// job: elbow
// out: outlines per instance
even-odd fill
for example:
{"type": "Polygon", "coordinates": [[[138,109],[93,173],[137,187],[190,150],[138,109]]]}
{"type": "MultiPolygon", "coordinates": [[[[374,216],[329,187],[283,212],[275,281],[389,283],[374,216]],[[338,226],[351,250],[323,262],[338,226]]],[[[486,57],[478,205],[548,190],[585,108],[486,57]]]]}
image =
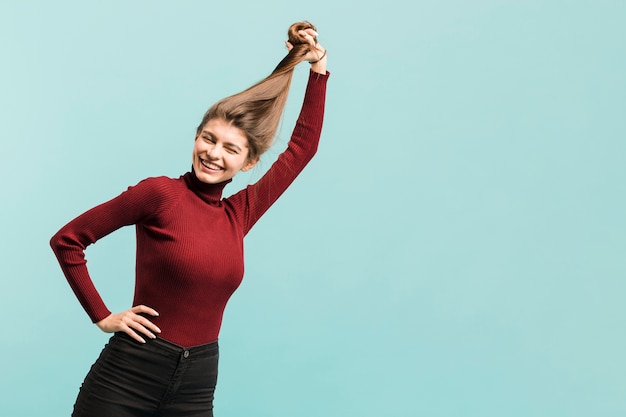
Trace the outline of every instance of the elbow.
{"type": "Polygon", "coordinates": [[[314,141],[316,142],[312,143],[308,151],[307,156],[308,161],[310,161],[316,154],[318,150],[319,146],[319,141],[314,141]]]}
{"type": "Polygon", "coordinates": [[[311,144],[307,150],[307,152],[303,155],[302,162],[302,168],[303,168],[313,159],[316,154],[318,150],[318,142],[316,142],[311,144]]]}
{"type": "Polygon", "coordinates": [[[84,246],[80,244],[80,243],[72,234],[68,233],[63,229],[61,229],[51,238],[49,243],[54,253],[58,256],[62,252],[70,250],[77,249],[84,250],[84,246]]]}
{"type": "Polygon", "coordinates": [[[60,250],[63,245],[62,243],[63,239],[61,232],[60,231],[51,237],[51,238],[49,242],[51,248],[54,253],[57,254],[60,250]]]}
{"type": "Polygon", "coordinates": [[[50,246],[53,250],[57,247],[58,247],[60,238],[59,237],[59,233],[57,232],[56,234],[52,236],[49,242],[50,246]]]}

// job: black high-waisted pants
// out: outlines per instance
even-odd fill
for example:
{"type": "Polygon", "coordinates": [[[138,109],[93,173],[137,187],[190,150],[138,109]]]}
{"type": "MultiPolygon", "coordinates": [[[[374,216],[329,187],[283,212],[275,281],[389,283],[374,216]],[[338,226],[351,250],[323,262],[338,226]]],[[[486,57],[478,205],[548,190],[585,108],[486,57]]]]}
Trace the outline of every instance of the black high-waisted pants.
{"type": "Polygon", "coordinates": [[[214,392],[217,380],[218,358],[218,342],[189,348],[184,348],[159,338],[152,340],[148,339],[145,344],[138,343],[124,333],[116,333],[105,347],[86,377],[80,389],[72,417],[202,417],[212,417],[214,392]]]}

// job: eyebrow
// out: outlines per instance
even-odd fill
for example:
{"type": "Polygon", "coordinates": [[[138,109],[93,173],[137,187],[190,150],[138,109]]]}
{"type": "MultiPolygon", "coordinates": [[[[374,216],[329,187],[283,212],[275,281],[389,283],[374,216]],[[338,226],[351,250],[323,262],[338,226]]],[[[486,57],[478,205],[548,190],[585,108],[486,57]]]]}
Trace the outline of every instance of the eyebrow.
{"type": "MultiPolygon", "coordinates": [[[[203,129],[200,134],[207,134],[217,138],[221,140],[219,136],[215,134],[211,131],[209,130],[203,129]]],[[[236,148],[240,151],[243,149],[238,145],[236,143],[225,141],[225,145],[231,146],[236,148]]]]}

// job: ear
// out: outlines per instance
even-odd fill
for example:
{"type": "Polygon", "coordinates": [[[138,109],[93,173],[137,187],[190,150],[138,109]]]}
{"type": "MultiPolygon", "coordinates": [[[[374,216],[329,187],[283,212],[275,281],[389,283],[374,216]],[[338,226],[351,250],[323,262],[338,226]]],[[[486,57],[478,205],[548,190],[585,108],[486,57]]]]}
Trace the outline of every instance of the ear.
{"type": "Polygon", "coordinates": [[[246,163],[242,168],[241,171],[245,171],[244,172],[248,171],[254,167],[257,163],[259,160],[259,158],[255,158],[253,159],[249,159],[246,163]]]}

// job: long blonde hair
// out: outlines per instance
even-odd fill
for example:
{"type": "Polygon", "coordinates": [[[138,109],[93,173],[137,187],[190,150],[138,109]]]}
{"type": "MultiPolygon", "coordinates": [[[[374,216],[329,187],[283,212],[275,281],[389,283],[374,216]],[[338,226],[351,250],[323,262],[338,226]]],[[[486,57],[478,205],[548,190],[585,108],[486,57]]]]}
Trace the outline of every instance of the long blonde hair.
{"type": "Polygon", "coordinates": [[[293,47],[277,66],[269,76],[243,91],[223,99],[214,104],[205,114],[197,130],[199,134],[208,121],[217,118],[221,119],[242,130],[247,135],[249,152],[248,159],[253,161],[271,147],[286,103],[294,69],[313,48],[298,32],[309,28],[316,30],[315,26],[306,21],[293,23],[288,30],[288,38],[293,47]]]}

